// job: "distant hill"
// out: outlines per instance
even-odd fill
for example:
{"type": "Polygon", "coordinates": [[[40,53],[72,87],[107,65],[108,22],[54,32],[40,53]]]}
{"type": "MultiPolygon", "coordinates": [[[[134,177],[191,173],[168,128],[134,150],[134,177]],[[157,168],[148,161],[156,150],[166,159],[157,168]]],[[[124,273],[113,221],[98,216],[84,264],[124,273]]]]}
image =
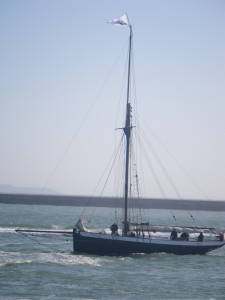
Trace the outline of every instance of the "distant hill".
{"type": "Polygon", "coordinates": [[[56,191],[46,188],[45,189],[34,187],[21,187],[9,185],[4,184],[0,184],[0,193],[19,194],[35,194],[56,195],[60,195],[60,193],[56,191]]]}

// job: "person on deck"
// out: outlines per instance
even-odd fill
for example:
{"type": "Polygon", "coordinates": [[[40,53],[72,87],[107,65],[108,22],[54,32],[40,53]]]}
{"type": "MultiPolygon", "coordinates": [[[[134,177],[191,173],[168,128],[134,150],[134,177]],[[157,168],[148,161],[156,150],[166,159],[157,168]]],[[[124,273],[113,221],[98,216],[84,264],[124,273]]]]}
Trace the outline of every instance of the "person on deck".
{"type": "Polygon", "coordinates": [[[202,242],[204,237],[202,232],[201,231],[198,237],[198,241],[201,242],[202,242]]]}
{"type": "Polygon", "coordinates": [[[217,236],[216,237],[220,240],[218,241],[223,241],[224,239],[224,235],[221,231],[220,234],[217,236]]]}
{"type": "Polygon", "coordinates": [[[118,236],[118,227],[117,223],[115,223],[111,225],[110,230],[112,231],[112,235],[116,236],[117,234],[118,236]]]}
{"type": "Polygon", "coordinates": [[[170,238],[172,240],[177,240],[177,232],[175,228],[174,228],[171,233],[170,238]]]}
{"type": "Polygon", "coordinates": [[[189,241],[189,236],[188,232],[182,232],[180,236],[181,241],[182,240],[189,241]]]}

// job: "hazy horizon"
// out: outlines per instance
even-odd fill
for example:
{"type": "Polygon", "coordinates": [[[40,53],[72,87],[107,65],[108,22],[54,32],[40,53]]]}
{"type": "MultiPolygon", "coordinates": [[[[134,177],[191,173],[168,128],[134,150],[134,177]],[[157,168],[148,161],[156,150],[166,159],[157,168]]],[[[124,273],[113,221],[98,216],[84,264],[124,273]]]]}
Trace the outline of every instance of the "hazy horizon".
{"type": "MultiPolygon", "coordinates": [[[[52,196],[57,196],[61,197],[66,196],[71,197],[69,196],[80,197],[90,197],[90,195],[86,194],[67,194],[69,193],[63,194],[61,193],[56,190],[54,190],[46,188],[44,189],[40,187],[36,187],[16,186],[0,184],[0,194],[25,194],[29,195],[52,196]]],[[[142,198],[145,199],[166,200],[191,201],[210,201],[208,202],[217,201],[221,201],[225,202],[225,199],[215,199],[195,198],[185,198],[181,199],[173,198],[164,199],[163,197],[153,197],[150,196],[142,198]]],[[[96,196],[92,196],[92,198],[113,198],[117,196],[109,195],[104,195],[103,197],[100,195],[94,195],[96,196]]]]}

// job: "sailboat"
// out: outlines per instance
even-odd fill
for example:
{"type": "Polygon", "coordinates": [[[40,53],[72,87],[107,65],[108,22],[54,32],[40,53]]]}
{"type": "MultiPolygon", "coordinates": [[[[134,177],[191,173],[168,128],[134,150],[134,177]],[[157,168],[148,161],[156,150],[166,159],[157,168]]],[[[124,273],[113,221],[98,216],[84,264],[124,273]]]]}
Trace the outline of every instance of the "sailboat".
{"type": "Polygon", "coordinates": [[[131,134],[134,127],[132,124],[132,110],[130,98],[131,64],[131,57],[133,33],[132,27],[126,14],[120,18],[108,22],[114,25],[126,26],[129,28],[128,71],[127,84],[126,107],[125,124],[122,129],[124,134],[125,141],[125,170],[123,175],[124,181],[124,197],[122,198],[124,211],[123,220],[121,226],[122,230],[118,233],[117,226],[119,225],[115,224],[111,227],[111,233],[104,230],[88,230],[84,225],[84,220],[80,217],[73,231],[73,249],[75,253],[88,253],[100,255],[124,255],[136,253],[146,253],[144,254],[156,253],[191,254],[203,254],[221,247],[225,244],[223,233],[218,229],[214,228],[188,227],[178,226],[170,227],[172,226],[152,225],[147,222],[146,223],[130,222],[128,215],[128,211],[130,179],[129,171],[130,167],[131,134]]]}

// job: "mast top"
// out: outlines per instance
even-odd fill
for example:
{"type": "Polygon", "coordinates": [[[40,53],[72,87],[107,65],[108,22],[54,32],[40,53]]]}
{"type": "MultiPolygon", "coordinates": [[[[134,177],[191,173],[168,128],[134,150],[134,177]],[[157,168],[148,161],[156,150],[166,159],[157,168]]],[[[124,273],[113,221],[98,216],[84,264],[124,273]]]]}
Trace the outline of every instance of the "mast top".
{"type": "Polygon", "coordinates": [[[130,30],[130,34],[132,34],[132,26],[129,21],[129,19],[127,15],[128,14],[124,14],[124,15],[117,19],[114,19],[110,21],[108,21],[108,23],[113,25],[120,26],[129,26],[130,30]]]}

